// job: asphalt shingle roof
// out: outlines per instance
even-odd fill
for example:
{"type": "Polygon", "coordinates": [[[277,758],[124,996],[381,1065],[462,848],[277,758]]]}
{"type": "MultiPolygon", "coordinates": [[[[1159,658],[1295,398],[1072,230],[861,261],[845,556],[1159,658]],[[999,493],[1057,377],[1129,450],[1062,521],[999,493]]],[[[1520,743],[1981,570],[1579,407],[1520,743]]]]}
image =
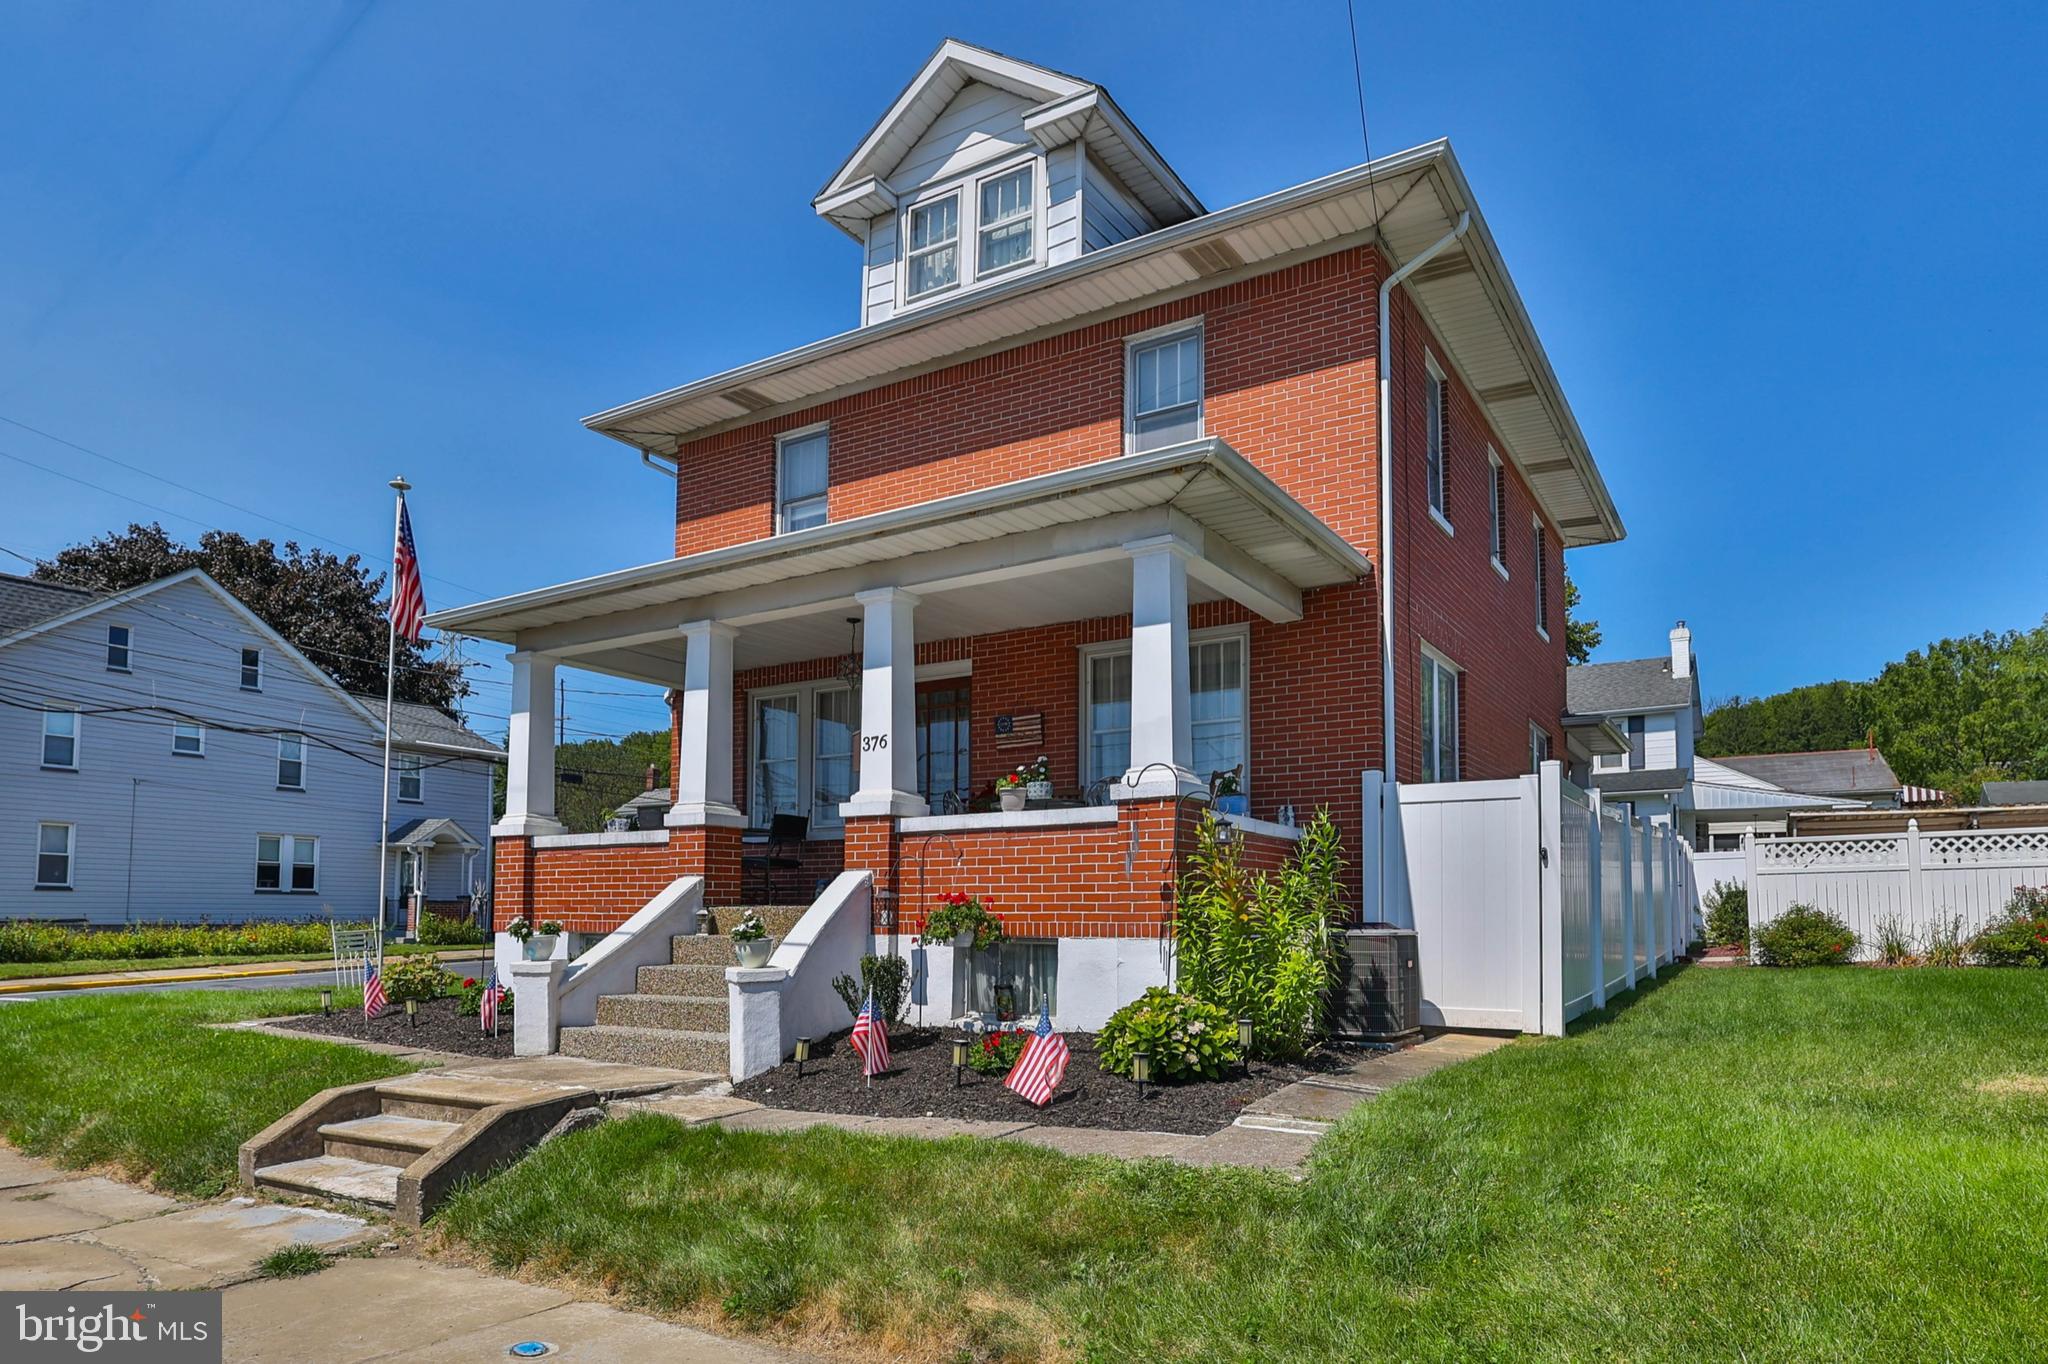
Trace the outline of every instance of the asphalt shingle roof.
{"type": "Polygon", "coordinates": [[[2016,781],[1988,781],[1983,784],[1982,802],[1987,805],[2021,805],[2048,804],[2048,781],[2036,780],[2016,781]]]}
{"type": "Polygon", "coordinates": [[[10,574],[0,574],[0,637],[66,613],[90,602],[99,594],[87,590],[10,574]]]}
{"type": "Polygon", "coordinates": [[[1716,762],[1789,791],[1817,794],[1874,794],[1895,791],[1902,785],[1882,755],[1865,748],[1843,750],[1716,757],[1716,762]]]}
{"type": "Polygon", "coordinates": [[[1664,657],[1573,666],[1567,669],[1567,708],[1574,714],[1624,713],[1692,705],[1694,679],[1672,677],[1670,658],[1664,657]]]}
{"type": "MultiPolygon", "coordinates": [[[[393,737],[396,742],[428,744],[470,749],[502,757],[503,749],[472,731],[458,720],[446,715],[434,706],[419,703],[395,702],[393,708],[393,737]]],[[[375,715],[382,716],[384,697],[357,693],[356,698],[375,715]]]]}

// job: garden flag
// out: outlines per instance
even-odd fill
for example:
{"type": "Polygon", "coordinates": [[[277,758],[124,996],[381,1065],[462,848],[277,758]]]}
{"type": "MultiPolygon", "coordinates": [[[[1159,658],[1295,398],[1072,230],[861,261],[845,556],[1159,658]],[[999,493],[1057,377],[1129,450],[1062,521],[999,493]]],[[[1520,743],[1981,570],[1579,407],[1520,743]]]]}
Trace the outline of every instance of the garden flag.
{"type": "Polygon", "coordinates": [[[1033,1033],[1005,1082],[1005,1086],[1041,1108],[1050,1101],[1063,1078],[1069,1059],[1069,1049],[1063,1038],[1053,1031],[1049,1016],[1049,1003],[1042,996],[1040,1016],[1033,1033]]]}
{"type": "Polygon", "coordinates": [[[854,1049],[862,1058],[864,1076],[870,1084],[872,1077],[889,1069],[890,1060],[886,1022],[878,1014],[871,989],[853,1028],[850,1040],[854,1049]]]}
{"type": "Polygon", "coordinates": [[[480,1018],[483,1031],[495,1036],[498,1030],[499,1011],[505,991],[494,968],[480,1000],[480,1018]]]}
{"type": "Polygon", "coordinates": [[[398,525],[394,550],[394,577],[389,606],[390,620],[396,635],[416,643],[420,640],[425,608],[421,576],[407,509],[402,492],[399,498],[398,525]]]}
{"type": "Polygon", "coordinates": [[[365,1019],[374,1019],[384,1011],[387,1003],[378,963],[366,959],[364,968],[363,1005],[365,1019]]]}

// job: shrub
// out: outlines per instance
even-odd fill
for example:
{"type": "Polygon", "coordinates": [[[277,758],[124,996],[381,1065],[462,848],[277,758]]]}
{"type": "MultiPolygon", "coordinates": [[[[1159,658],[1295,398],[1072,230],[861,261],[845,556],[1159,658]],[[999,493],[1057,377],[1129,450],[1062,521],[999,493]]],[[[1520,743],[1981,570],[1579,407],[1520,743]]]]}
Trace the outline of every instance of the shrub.
{"type": "Polygon", "coordinates": [[[470,921],[433,913],[425,913],[421,917],[418,927],[418,940],[424,944],[440,946],[473,945],[481,944],[484,939],[482,928],[470,921]]]}
{"type": "Polygon", "coordinates": [[[449,992],[457,979],[451,973],[441,970],[430,954],[416,954],[393,959],[387,958],[381,970],[387,999],[393,1004],[401,1004],[410,999],[425,1002],[449,992]]]}
{"type": "Polygon", "coordinates": [[[1969,956],[1980,964],[1988,966],[2048,967],[2048,887],[2019,887],[2013,893],[2000,917],[1980,931],[1969,943],[1969,956]]]}
{"type": "Polygon", "coordinates": [[[1888,915],[1877,923],[1877,951],[1882,964],[1895,967],[1915,964],[1912,936],[1902,920],[1895,915],[1888,915]]]}
{"type": "Polygon", "coordinates": [[[1705,922],[1707,941],[1710,946],[1748,946],[1749,937],[1747,887],[1739,884],[1722,882],[1716,885],[1706,898],[1705,922]]]}
{"type": "Polygon", "coordinates": [[[1148,1052],[1152,1059],[1152,1078],[1164,1082],[1193,1079],[1220,1079],[1239,1059],[1235,1019],[1226,1009],[1190,996],[1155,986],[1111,1016],[1096,1038],[1102,1069],[1129,1077],[1136,1052],[1148,1052]]]}
{"type": "Polygon", "coordinates": [[[910,1000],[908,961],[900,956],[863,955],[860,965],[860,980],[842,973],[830,982],[853,1016],[857,1018],[871,989],[878,1009],[892,1025],[904,1022],[910,1000]]]}
{"type": "Polygon", "coordinates": [[[1792,967],[1832,965],[1850,961],[1858,944],[1858,935],[1837,916],[1809,905],[1793,905],[1760,929],[1756,935],[1757,958],[1765,966],[1792,967]]]}
{"type": "Polygon", "coordinates": [[[969,1046],[968,1065],[979,1073],[987,1075],[1006,1075],[1014,1066],[1031,1034],[1028,1030],[1012,1029],[1001,1031],[990,1031],[982,1034],[978,1045],[969,1046]]]}
{"type": "MultiPolygon", "coordinates": [[[[465,977],[456,988],[459,994],[461,1012],[470,1016],[481,1016],[481,1002],[485,987],[484,982],[474,977],[465,977]]],[[[499,1005],[501,1015],[510,1015],[514,1006],[514,995],[506,988],[499,1005]]]]}
{"type": "Polygon", "coordinates": [[[1962,936],[1963,915],[1958,914],[1937,923],[1928,931],[1924,963],[1933,967],[1952,968],[1965,966],[1969,960],[1970,944],[1962,936]]]}
{"type": "Polygon", "coordinates": [[[1261,1058],[1288,1059],[1301,1055],[1321,1032],[1324,999],[1331,978],[1331,920],[1342,912],[1340,879],[1343,867],[1337,832],[1326,811],[1318,811],[1278,874],[1252,873],[1241,864],[1242,840],[1223,841],[1215,816],[1205,817],[1180,890],[1176,931],[1180,988],[1184,993],[1217,1006],[1229,1020],[1250,1017],[1254,1025],[1254,1050],[1261,1058]]]}
{"type": "Polygon", "coordinates": [[[244,956],[283,955],[325,952],[331,947],[327,922],[258,922],[232,926],[155,924],[108,930],[79,930],[20,920],[0,922],[0,962],[52,962],[72,960],[140,960],[192,956],[244,956]]]}

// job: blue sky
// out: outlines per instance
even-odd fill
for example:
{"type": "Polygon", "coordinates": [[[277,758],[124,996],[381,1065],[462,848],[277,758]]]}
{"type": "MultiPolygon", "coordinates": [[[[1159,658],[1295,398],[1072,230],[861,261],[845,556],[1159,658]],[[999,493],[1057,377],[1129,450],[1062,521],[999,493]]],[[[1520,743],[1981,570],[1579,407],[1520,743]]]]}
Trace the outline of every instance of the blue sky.
{"type": "MultiPolygon", "coordinates": [[[[155,6],[27,0],[0,10],[0,415],[318,533],[318,541],[385,552],[390,474],[408,475],[432,604],[449,605],[664,556],[672,530],[671,485],[577,423],[582,415],[851,325],[856,249],[809,211],[809,196],[946,33],[1104,82],[1207,203],[1220,207],[1362,159],[1343,5],[1179,6],[1032,5],[1008,19],[994,7],[882,7],[329,3],[155,6]]],[[[2038,168],[2048,163],[2048,111],[2036,65],[2048,39],[2040,7],[1361,6],[1373,151],[1451,137],[1631,531],[1626,543],[1574,552],[1570,563],[1615,658],[1658,654],[1674,617],[1691,620],[1710,697],[1872,673],[1885,661],[1942,634],[2034,624],[2048,607],[2038,553],[2048,484],[2048,266],[2038,168]]],[[[38,555],[139,518],[195,538],[201,523],[285,538],[289,532],[0,421],[0,546],[38,555]],[[21,464],[39,463],[177,513],[168,516],[21,464]]],[[[572,727],[603,733],[661,721],[648,701],[589,694],[572,701],[572,727]]],[[[494,728],[505,687],[485,685],[476,715],[494,728]]]]}

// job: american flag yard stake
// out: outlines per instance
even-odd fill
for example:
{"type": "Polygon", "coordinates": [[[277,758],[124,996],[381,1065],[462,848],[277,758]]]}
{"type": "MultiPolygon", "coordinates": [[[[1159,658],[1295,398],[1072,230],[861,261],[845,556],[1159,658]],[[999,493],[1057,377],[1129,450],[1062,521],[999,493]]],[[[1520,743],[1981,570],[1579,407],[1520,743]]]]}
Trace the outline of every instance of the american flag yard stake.
{"type": "Polygon", "coordinates": [[[366,956],[364,969],[363,1008],[365,1020],[373,1019],[381,1015],[387,1003],[378,963],[370,960],[366,956]]]}
{"type": "Polygon", "coordinates": [[[1033,1033],[1005,1081],[1005,1086],[1040,1108],[1049,1103],[1063,1078],[1069,1059],[1069,1049],[1063,1038],[1053,1031],[1049,1016],[1049,1002],[1042,998],[1040,1016],[1033,1033]]]}
{"type": "Polygon", "coordinates": [[[493,1037],[497,1037],[500,1008],[505,991],[494,968],[481,998],[480,1015],[482,1029],[493,1037]]]}
{"type": "Polygon", "coordinates": [[[878,1014],[871,988],[865,1003],[852,1031],[850,1041],[854,1049],[862,1058],[864,1080],[871,1088],[872,1077],[887,1070],[890,1063],[886,1021],[878,1014]]]}

